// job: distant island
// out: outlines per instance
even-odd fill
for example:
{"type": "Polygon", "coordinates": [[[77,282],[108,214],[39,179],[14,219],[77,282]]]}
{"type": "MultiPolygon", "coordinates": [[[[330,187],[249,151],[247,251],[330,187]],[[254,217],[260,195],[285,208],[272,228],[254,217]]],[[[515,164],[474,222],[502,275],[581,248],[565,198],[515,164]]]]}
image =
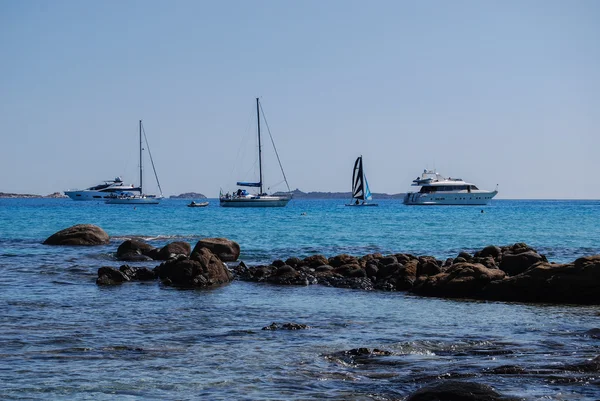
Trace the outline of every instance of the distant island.
{"type": "Polygon", "coordinates": [[[171,195],[170,198],[173,199],[203,199],[207,198],[206,196],[200,193],[190,192],[188,193],[183,193],[179,195],[171,195]]]}
{"type": "MultiPolygon", "coordinates": [[[[294,199],[351,199],[351,192],[309,192],[307,193],[297,189],[292,192],[294,199]]],[[[376,193],[372,193],[373,199],[403,199],[405,194],[403,193],[394,194],[376,193]]],[[[283,192],[278,192],[273,195],[283,195],[283,192]]]]}
{"type": "Polygon", "coordinates": [[[55,192],[51,194],[45,196],[34,194],[26,194],[6,193],[0,192],[0,198],[68,198],[67,196],[60,192],[55,192]]]}

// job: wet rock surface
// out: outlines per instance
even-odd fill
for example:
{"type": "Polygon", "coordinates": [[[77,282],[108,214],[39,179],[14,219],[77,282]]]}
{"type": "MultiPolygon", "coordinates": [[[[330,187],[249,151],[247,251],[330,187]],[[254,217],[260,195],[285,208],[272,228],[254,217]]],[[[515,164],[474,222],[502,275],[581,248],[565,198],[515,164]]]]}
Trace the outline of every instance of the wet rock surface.
{"type": "Polygon", "coordinates": [[[267,326],[263,327],[262,330],[272,331],[279,330],[303,330],[311,328],[309,326],[305,324],[291,323],[278,323],[274,322],[267,326]]]}
{"type": "Polygon", "coordinates": [[[549,263],[546,257],[524,243],[505,246],[490,245],[472,254],[462,251],[455,257],[442,261],[430,256],[416,256],[409,254],[396,254],[390,255],[370,254],[359,257],[343,254],[327,258],[319,253],[304,258],[290,257],[284,262],[280,258],[269,265],[249,266],[241,264],[233,269],[236,279],[282,285],[306,285],[319,284],[333,287],[368,290],[397,291],[409,291],[417,295],[443,297],[507,301],[587,304],[600,304],[600,272],[600,255],[580,258],[570,264],[561,265],[549,263]]]}
{"type": "Polygon", "coordinates": [[[405,401],[502,401],[517,400],[513,398],[505,398],[495,391],[491,386],[478,383],[462,381],[446,381],[440,383],[427,386],[420,389],[409,396],[405,401]]]}
{"type": "Polygon", "coordinates": [[[81,224],[72,226],[57,232],[46,239],[42,244],[49,245],[66,245],[85,246],[104,245],[109,243],[109,236],[103,229],[97,226],[89,224],[81,224]]]}
{"type": "Polygon", "coordinates": [[[203,248],[209,249],[212,253],[218,257],[221,261],[226,262],[236,261],[240,254],[240,248],[239,244],[234,241],[224,238],[206,238],[199,241],[194,248],[192,252],[199,252],[203,248]]]}

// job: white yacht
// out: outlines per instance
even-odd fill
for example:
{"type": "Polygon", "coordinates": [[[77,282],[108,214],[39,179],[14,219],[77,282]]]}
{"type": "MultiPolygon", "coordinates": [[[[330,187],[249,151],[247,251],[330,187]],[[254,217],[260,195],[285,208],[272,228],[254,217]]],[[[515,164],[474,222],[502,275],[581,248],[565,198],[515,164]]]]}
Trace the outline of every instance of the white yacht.
{"type": "Polygon", "coordinates": [[[132,185],[128,186],[125,185],[121,177],[117,177],[113,180],[106,180],[101,184],[81,190],[72,190],[64,191],[64,193],[72,199],[78,201],[87,201],[102,200],[121,195],[132,196],[140,193],[141,189],[132,185]]]}
{"type": "Polygon", "coordinates": [[[159,204],[163,197],[162,192],[150,150],[149,144],[143,127],[142,120],[139,120],[139,173],[140,177],[139,194],[134,194],[130,192],[117,192],[106,197],[105,204],[137,204],[144,205],[159,204]],[[160,195],[148,195],[143,192],[143,149],[144,151],[143,142],[145,138],[146,148],[149,156],[156,180],[160,195]]]}
{"type": "Polygon", "coordinates": [[[263,178],[262,155],[261,137],[260,112],[262,109],[260,103],[259,98],[256,98],[257,129],[258,139],[258,154],[259,178],[258,182],[237,182],[236,185],[242,187],[250,187],[259,188],[258,193],[252,194],[244,189],[238,189],[231,194],[227,193],[226,194],[220,193],[219,202],[221,207],[285,207],[292,198],[292,195],[280,161],[276,151],[274,142],[269,130],[269,135],[283,175],[283,180],[286,184],[288,192],[281,194],[274,194],[270,195],[263,191],[264,183],[263,178]]]}
{"type": "Polygon", "coordinates": [[[425,170],[422,174],[413,181],[412,186],[417,186],[422,188],[417,192],[408,192],[404,198],[404,204],[409,205],[486,205],[498,193],[497,188],[493,191],[481,190],[476,185],[466,182],[459,178],[443,177],[434,170],[425,170]]]}

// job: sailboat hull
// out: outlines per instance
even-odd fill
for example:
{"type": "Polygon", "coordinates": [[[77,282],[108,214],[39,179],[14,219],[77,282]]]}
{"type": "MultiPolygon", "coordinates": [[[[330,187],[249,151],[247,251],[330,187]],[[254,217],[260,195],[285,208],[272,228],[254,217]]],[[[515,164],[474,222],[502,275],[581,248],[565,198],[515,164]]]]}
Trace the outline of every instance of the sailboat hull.
{"type": "Polygon", "coordinates": [[[129,197],[115,198],[106,200],[105,204],[127,204],[144,205],[159,204],[162,198],[154,197],[137,197],[129,197]]]}
{"type": "Polygon", "coordinates": [[[253,196],[249,197],[229,198],[220,198],[220,206],[225,207],[247,208],[248,207],[285,207],[290,200],[291,199],[286,197],[268,196],[253,196]]]}
{"type": "Polygon", "coordinates": [[[374,203],[363,203],[359,204],[346,204],[345,206],[363,207],[374,206],[378,206],[378,204],[374,203]]]}

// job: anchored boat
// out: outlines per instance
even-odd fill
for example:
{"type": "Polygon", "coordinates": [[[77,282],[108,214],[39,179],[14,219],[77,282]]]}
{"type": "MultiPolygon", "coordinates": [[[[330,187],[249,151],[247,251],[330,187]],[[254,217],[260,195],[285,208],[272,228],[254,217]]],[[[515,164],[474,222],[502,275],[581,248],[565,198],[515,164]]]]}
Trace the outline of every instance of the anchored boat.
{"type": "Polygon", "coordinates": [[[258,188],[259,192],[255,194],[251,194],[245,189],[238,189],[231,194],[227,193],[226,194],[220,193],[219,201],[221,207],[285,207],[292,197],[290,189],[272,138],[271,139],[283,176],[285,183],[289,191],[283,195],[269,195],[263,191],[263,176],[262,157],[260,116],[262,109],[258,98],[256,98],[257,130],[258,134],[258,154],[259,176],[258,182],[236,182],[237,186],[242,187],[249,187],[258,188]]]}
{"type": "Polygon", "coordinates": [[[139,120],[139,173],[140,179],[139,194],[133,194],[130,192],[117,192],[110,195],[105,203],[110,204],[159,204],[162,199],[162,192],[154,164],[145,132],[143,129],[142,120],[139,120]],[[158,187],[160,192],[160,196],[143,194],[143,147],[142,132],[144,138],[158,187]]]}
{"type": "Polygon", "coordinates": [[[476,185],[466,182],[460,178],[444,177],[434,170],[424,170],[420,177],[416,178],[411,185],[421,187],[418,192],[408,192],[404,198],[404,204],[409,205],[486,205],[498,193],[497,188],[493,191],[481,190],[476,185]]]}

